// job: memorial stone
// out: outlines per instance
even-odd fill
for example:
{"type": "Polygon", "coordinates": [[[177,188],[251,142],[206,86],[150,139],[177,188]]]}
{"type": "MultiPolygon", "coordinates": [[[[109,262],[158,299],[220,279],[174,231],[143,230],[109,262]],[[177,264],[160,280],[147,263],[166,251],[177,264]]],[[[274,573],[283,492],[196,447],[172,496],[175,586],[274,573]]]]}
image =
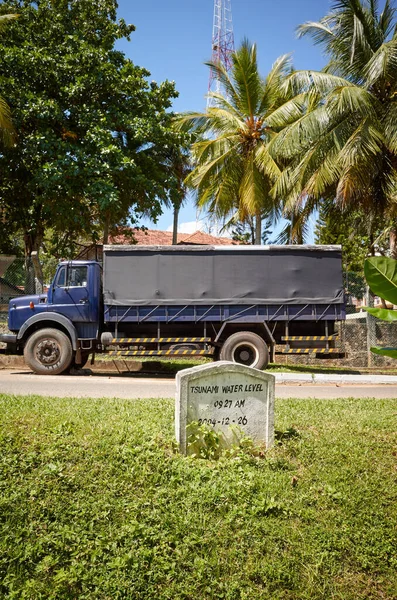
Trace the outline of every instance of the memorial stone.
{"type": "Polygon", "coordinates": [[[227,447],[233,445],[242,437],[249,437],[257,444],[264,444],[268,449],[274,443],[274,406],[275,376],[253,368],[227,361],[220,361],[214,364],[208,364],[181,371],[176,376],[175,431],[181,453],[189,455],[189,428],[192,424],[205,425],[219,434],[223,445],[227,447]]]}

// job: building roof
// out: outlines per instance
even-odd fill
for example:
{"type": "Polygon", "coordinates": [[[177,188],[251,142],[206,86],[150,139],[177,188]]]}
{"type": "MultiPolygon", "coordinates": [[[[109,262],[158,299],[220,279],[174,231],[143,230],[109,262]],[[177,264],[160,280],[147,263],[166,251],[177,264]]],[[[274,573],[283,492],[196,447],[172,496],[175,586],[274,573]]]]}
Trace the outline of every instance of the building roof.
{"type": "MultiPolygon", "coordinates": [[[[130,245],[135,244],[139,245],[160,246],[172,245],[172,232],[157,230],[128,229],[118,235],[110,236],[108,242],[109,245],[130,245]]],[[[178,245],[238,245],[238,242],[226,237],[218,237],[199,231],[189,234],[178,233],[177,240],[178,245]]],[[[102,244],[92,244],[90,245],[84,245],[74,259],[89,259],[102,260],[102,244]]]]}
{"type": "MultiPolygon", "coordinates": [[[[172,232],[146,229],[148,230],[132,229],[130,235],[123,234],[109,237],[109,244],[130,244],[135,241],[139,245],[172,245],[172,232]]],[[[224,245],[239,244],[230,238],[213,236],[207,233],[197,231],[191,234],[178,233],[177,240],[178,244],[188,245],[192,244],[197,245],[224,245]]]]}

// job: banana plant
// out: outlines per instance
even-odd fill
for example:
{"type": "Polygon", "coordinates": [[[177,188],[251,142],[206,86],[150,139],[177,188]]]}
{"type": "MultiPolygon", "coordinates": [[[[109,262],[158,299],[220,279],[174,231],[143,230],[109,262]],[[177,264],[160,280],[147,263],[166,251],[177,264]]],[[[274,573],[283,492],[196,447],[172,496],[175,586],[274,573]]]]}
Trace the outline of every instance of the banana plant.
{"type": "MultiPolygon", "coordinates": [[[[386,301],[397,306],[397,261],[387,257],[379,256],[377,257],[371,257],[365,260],[364,267],[364,272],[366,280],[372,292],[386,301]]],[[[365,310],[375,317],[388,322],[397,322],[397,310],[381,308],[372,308],[366,307],[365,310]]],[[[370,347],[373,353],[397,359],[397,348],[385,347],[370,347]]]]}

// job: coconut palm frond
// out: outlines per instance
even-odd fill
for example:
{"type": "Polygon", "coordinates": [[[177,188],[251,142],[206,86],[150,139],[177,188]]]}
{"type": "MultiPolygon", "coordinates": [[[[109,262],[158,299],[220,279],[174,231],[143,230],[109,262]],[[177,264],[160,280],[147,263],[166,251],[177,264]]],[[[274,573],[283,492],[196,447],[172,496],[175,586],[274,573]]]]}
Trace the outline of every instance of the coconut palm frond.
{"type": "Polygon", "coordinates": [[[184,113],[176,114],[173,120],[173,126],[176,131],[187,133],[194,131],[204,133],[206,132],[206,128],[208,124],[207,117],[205,113],[193,112],[186,112],[184,113]]]}
{"type": "Polygon", "coordinates": [[[322,95],[328,93],[335,88],[346,85],[355,85],[349,82],[344,78],[324,72],[312,71],[294,71],[285,81],[283,85],[284,89],[292,95],[296,95],[308,91],[316,92],[322,95]]]}
{"type": "Polygon", "coordinates": [[[389,80],[395,81],[397,77],[397,39],[382,44],[378,50],[373,55],[366,66],[363,73],[366,79],[366,87],[370,88],[375,85],[380,81],[386,82],[389,80]]]}
{"type": "Polygon", "coordinates": [[[390,152],[397,155],[397,103],[391,103],[388,107],[383,116],[383,128],[385,139],[385,143],[390,152]]]}
{"type": "Polygon", "coordinates": [[[16,133],[12,121],[10,108],[3,98],[0,97],[0,135],[2,138],[3,143],[7,146],[11,146],[15,144],[16,138],[16,133]]]}
{"type": "Polygon", "coordinates": [[[335,34],[329,24],[328,20],[323,19],[318,22],[307,22],[297,27],[296,31],[299,38],[309,35],[313,40],[316,45],[327,45],[331,43],[334,39],[335,34]]]}
{"type": "Polygon", "coordinates": [[[0,15],[0,32],[4,31],[3,30],[9,23],[10,22],[18,18],[19,16],[19,14],[3,14],[5,15],[0,15]]]}
{"type": "MultiPolygon", "coordinates": [[[[230,97],[230,102],[235,109],[238,105],[239,99],[238,92],[235,87],[235,83],[230,77],[228,72],[223,65],[212,61],[210,61],[203,63],[207,66],[212,70],[214,76],[218,79],[220,84],[225,91],[225,96],[222,97],[225,99],[230,97]]],[[[210,98],[213,94],[212,92],[209,94],[210,98]]]]}
{"type": "Polygon", "coordinates": [[[393,24],[395,17],[396,12],[396,8],[392,6],[391,0],[386,0],[383,10],[379,17],[379,27],[383,35],[383,39],[387,39],[392,33],[394,28],[393,24]]]}
{"type": "Polygon", "coordinates": [[[379,106],[379,102],[375,96],[370,93],[367,89],[357,86],[342,86],[332,91],[327,97],[325,104],[329,112],[333,114],[342,116],[350,114],[364,118],[375,118],[379,106]]]}
{"type": "Polygon", "coordinates": [[[248,117],[252,117],[258,114],[258,109],[262,94],[262,84],[258,69],[256,44],[252,45],[245,39],[237,52],[232,55],[233,67],[233,79],[238,98],[236,105],[240,112],[244,114],[248,117]]]}
{"type": "Polygon", "coordinates": [[[272,66],[271,70],[265,79],[262,86],[262,95],[259,106],[258,111],[260,115],[267,113],[279,104],[279,100],[285,100],[289,99],[288,95],[284,96],[281,85],[285,79],[293,71],[291,54],[285,54],[277,59],[272,66]]]}
{"type": "Polygon", "coordinates": [[[264,174],[269,178],[270,182],[275,182],[280,175],[281,171],[275,160],[271,156],[268,149],[267,145],[264,144],[259,146],[255,151],[253,158],[257,169],[264,174]]]}
{"type": "Polygon", "coordinates": [[[365,119],[360,124],[340,151],[339,156],[339,160],[344,168],[348,168],[361,163],[366,163],[371,164],[382,151],[384,143],[384,136],[374,122],[369,119],[365,119]]]}
{"type": "Polygon", "coordinates": [[[305,114],[310,101],[310,92],[305,92],[290,99],[274,110],[267,116],[266,121],[269,126],[276,129],[285,127],[285,126],[294,122],[305,114]]]}

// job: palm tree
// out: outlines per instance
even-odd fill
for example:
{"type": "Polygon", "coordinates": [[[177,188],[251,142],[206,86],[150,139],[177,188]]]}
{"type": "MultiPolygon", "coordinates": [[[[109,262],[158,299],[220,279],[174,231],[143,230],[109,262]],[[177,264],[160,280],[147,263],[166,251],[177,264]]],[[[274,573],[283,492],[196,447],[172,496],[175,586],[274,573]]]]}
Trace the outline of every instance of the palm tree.
{"type": "MultiPolygon", "coordinates": [[[[0,95],[0,132],[4,143],[8,145],[12,144],[14,141],[14,130],[11,119],[11,115],[9,107],[5,101],[0,95]]],[[[0,15],[0,34],[7,24],[12,20],[19,16],[16,14],[6,14],[4,15],[0,15]]]]}
{"type": "Polygon", "coordinates": [[[292,69],[289,55],[278,58],[265,80],[261,78],[258,71],[256,46],[245,40],[240,47],[232,56],[232,67],[230,75],[221,64],[207,63],[219,78],[225,90],[225,94],[211,93],[215,104],[204,113],[185,113],[178,117],[179,128],[199,132],[202,138],[191,146],[195,167],[186,182],[196,191],[198,207],[205,207],[219,218],[234,215],[234,221],[244,222],[250,217],[255,217],[255,243],[261,244],[261,221],[264,215],[268,216],[278,211],[278,203],[272,199],[270,191],[280,174],[279,166],[268,150],[268,144],[286,124],[291,123],[302,115],[303,105],[300,98],[293,98],[287,89],[281,86],[292,69]]]}
{"type": "MultiPolygon", "coordinates": [[[[274,156],[282,156],[287,165],[273,190],[276,197],[283,196],[287,202],[287,208],[298,216],[307,216],[322,200],[335,202],[342,210],[351,210],[359,207],[369,216],[382,214],[387,221],[393,223],[390,236],[392,253],[397,257],[396,230],[397,224],[397,27],[394,8],[389,0],[385,2],[381,13],[378,0],[334,0],[330,13],[318,22],[311,22],[298,27],[299,36],[310,35],[324,50],[330,61],[323,72],[303,71],[293,73],[283,85],[292,94],[306,95],[308,109],[304,115],[282,131],[271,144],[270,151],[274,156]]],[[[302,220],[296,217],[296,224],[302,220]]]]}
{"type": "Polygon", "coordinates": [[[178,224],[179,212],[186,198],[187,192],[187,186],[185,182],[192,170],[191,156],[185,143],[181,139],[179,144],[165,150],[164,166],[167,171],[169,180],[168,187],[169,189],[167,206],[173,210],[173,227],[172,244],[176,246],[177,242],[178,224]]]}

